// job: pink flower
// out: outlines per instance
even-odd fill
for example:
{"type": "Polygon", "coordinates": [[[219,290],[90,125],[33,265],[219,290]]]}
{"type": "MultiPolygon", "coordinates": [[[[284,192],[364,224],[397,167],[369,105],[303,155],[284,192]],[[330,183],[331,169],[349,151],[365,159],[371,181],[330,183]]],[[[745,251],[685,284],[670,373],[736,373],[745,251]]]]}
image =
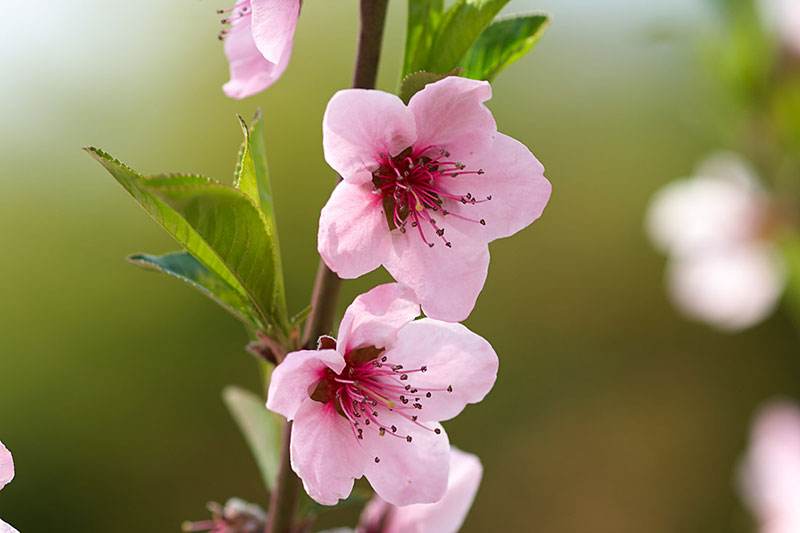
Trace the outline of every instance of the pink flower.
{"type": "Polygon", "coordinates": [[[777,303],[785,285],[785,270],[777,249],[771,239],[779,221],[766,195],[759,187],[754,176],[745,163],[733,154],[717,154],[701,166],[695,177],[669,184],[655,195],[649,208],[647,228],[654,243],[669,255],[668,280],[672,298],[677,306],[689,316],[727,330],[738,330],[754,325],[769,315],[777,303]]]}
{"type": "Polygon", "coordinates": [[[356,299],[347,310],[340,325],[338,342],[323,336],[319,351],[306,350],[291,353],[273,372],[266,407],[294,421],[291,438],[291,464],[311,497],[324,505],[332,505],[349,495],[355,479],[365,475],[379,496],[394,505],[436,502],[443,497],[447,485],[449,465],[449,440],[439,422],[453,418],[468,404],[481,401],[494,384],[498,366],[497,356],[489,343],[463,326],[427,318],[417,320],[419,306],[408,289],[396,284],[380,285],[356,299]]]}
{"type": "MultiPolygon", "coordinates": [[[[8,449],[0,441],[0,490],[13,480],[15,472],[14,471],[14,465],[12,455],[8,449]]],[[[0,533],[19,533],[17,530],[8,524],[1,520],[0,521],[0,533]]]]}
{"type": "Polygon", "coordinates": [[[357,533],[456,533],[463,523],[472,504],[480,484],[483,468],[477,456],[451,448],[450,461],[450,471],[446,493],[439,502],[428,504],[419,504],[402,507],[392,506],[377,496],[365,507],[357,533]]]}
{"type": "Polygon", "coordinates": [[[238,0],[233,7],[220,13],[227,13],[223,23],[230,26],[221,32],[220,37],[224,42],[224,50],[229,62],[231,79],[224,85],[223,90],[228,97],[239,99],[246,98],[267,88],[277,81],[287,67],[291,55],[295,30],[300,8],[300,0],[238,0]]]}
{"type": "Polygon", "coordinates": [[[797,0],[760,0],[758,3],[760,8],[761,16],[769,30],[774,31],[783,44],[795,54],[800,55],[800,2],[797,0]]]}
{"type": "Polygon", "coordinates": [[[740,474],[741,489],[744,498],[761,525],[760,533],[797,533],[800,529],[800,408],[788,402],[774,402],[762,408],[757,416],[752,430],[750,447],[743,463],[740,474]]]}
{"type": "Polygon", "coordinates": [[[208,507],[212,514],[212,519],[198,522],[183,522],[181,531],[190,532],[198,532],[207,531],[213,533],[261,533],[266,529],[267,515],[258,505],[246,502],[238,498],[230,498],[223,507],[217,502],[209,502],[208,507]]]}
{"type": "Polygon", "coordinates": [[[323,141],[326,160],[343,178],[322,211],[317,246],[327,265],[341,277],[356,278],[383,264],[396,280],[411,288],[428,316],[449,321],[461,321],[469,315],[486,278],[489,260],[488,242],[511,235],[538,219],[550,197],[551,185],[544,176],[542,165],[522,143],[497,132],[492,113],[482,104],[492,96],[489,83],[457,77],[449,77],[429,85],[412,97],[407,107],[398,97],[381,91],[353,89],[337,92],[328,104],[323,123],[323,141]]]}

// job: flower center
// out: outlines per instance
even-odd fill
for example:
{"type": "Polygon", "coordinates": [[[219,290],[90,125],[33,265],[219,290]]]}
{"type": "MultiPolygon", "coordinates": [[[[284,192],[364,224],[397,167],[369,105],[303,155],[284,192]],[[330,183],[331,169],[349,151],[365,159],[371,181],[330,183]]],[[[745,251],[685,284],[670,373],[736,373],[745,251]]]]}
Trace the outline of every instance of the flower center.
{"type": "Polygon", "coordinates": [[[491,200],[491,196],[480,199],[474,197],[471,193],[455,194],[448,190],[445,178],[452,178],[468,175],[484,175],[483,169],[468,170],[463,162],[451,161],[449,152],[435,146],[429,146],[421,149],[410,147],[393,157],[383,153],[379,161],[380,166],[373,174],[373,184],[377,192],[382,195],[384,208],[390,229],[398,229],[401,233],[405,233],[408,225],[416,229],[422,241],[430,247],[435,246],[425,229],[426,227],[440,238],[447,247],[452,247],[452,242],[445,237],[445,229],[437,220],[432,213],[437,213],[443,217],[452,217],[486,226],[485,218],[477,219],[466,217],[447,208],[449,203],[458,202],[463,205],[474,205],[491,200]]]}
{"type": "MultiPolygon", "coordinates": [[[[418,368],[408,369],[389,360],[383,349],[370,346],[350,351],[345,357],[346,366],[340,375],[328,369],[311,393],[311,399],[324,403],[332,403],[340,415],[347,419],[356,439],[363,439],[364,431],[376,431],[380,437],[389,436],[403,439],[410,443],[414,440],[411,435],[402,433],[390,420],[381,420],[381,414],[394,413],[425,430],[441,435],[441,429],[429,427],[419,422],[417,412],[423,410],[426,399],[432,398],[434,394],[452,393],[452,386],[437,388],[414,386],[414,377],[428,371],[427,366],[423,365],[418,368]]],[[[377,456],[374,461],[380,462],[377,456]]]]}
{"type": "Polygon", "coordinates": [[[252,12],[250,4],[250,0],[238,0],[234,6],[228,8],[216,10],[218,15],[225,15],[220,22],[224,26],[218,35],[218,40],[224,40],[230,30],[231,26],[237,23],[242,19],[250,16],[252,12]]]}

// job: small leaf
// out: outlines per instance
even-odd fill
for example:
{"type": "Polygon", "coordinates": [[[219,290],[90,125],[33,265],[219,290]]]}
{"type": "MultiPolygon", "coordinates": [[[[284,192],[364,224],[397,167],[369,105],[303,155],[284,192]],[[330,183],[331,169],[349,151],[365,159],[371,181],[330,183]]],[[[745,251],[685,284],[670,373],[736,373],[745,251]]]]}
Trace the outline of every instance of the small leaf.
{"type": "Polygon", "coordinates": [[[404,78],[413,72],[424,69],[429,56],[438,25],[442,18],[444,6],[444,0],[408,0],[408,15],[406,39],[405,56],[402,74],[404,78]]]}
{"type": "Polygon", "coordinates": [[[226,405],[240,429],[256,461],[263,480],[268,491],[272,490],[277,476],[280,460],[282,419],[266,409],[264,401],[252,392],[235,386],[227,386],[223,392],[223,399],[226,405]]]}
{"type": "Polygon", "coordinates": [[[432,72],[447,72],[458,66],[462,59],[484,30],[509,0],[457,0],[445,13],[442,20],[438,25],[435,38],[431,47],[431,53],[423,68],[432,72]]]}
{"type": "Polygon", "coordinates": [[[158,271],[177,278],[187,283],[215,301],[239,319],[247,323],[257,326],[258,322],[255,317],[257,313],[248,300],[219,276],[211,271],[187,252],[180,251],[159,256],[146,254],[136,254],[127,258],[130,262],[145,269],[158,271]]]}
{"type": "Polygon", "coordinates": [[[549,22],[547,15],[519,15],[495,20],[483,31],[478,39],[468,52],[461,62],[464,77],[492,81],[500,71],[529,52],[541,37],[549,22]]]}
{"type": "Polygon", "coordinates": [[[262,212],[255,206],[250,198],[238,190],[198,176],[169,175],[146,178],[144,185],[146,190],[153,194],[179,214],[195,232],[203,238],[235,276],[266,323],[276,324],[274,319],[276,315],[274,291],[274,261],[273,244],[266,230],[266,223],[262,212]]]}
{"type": "Polygon", "coordinates": [[[293,316],[292,316],[290,320],[291,324],[296,325],[302,324],[306,320],[310,313],[312,309],[312,305],[307,305],[307,306],[293,316]]]}
{"type": "Polygon", "coordinates": [[[151,217],[158,223],[189,252],[205,266],[221,278],[243,296],[246,296],[246,291],[234,275],[217,254],[195,230],[173,209],[146,188],[146,179],[141,175],[101,150],[93,147],[84,149],[107,170],[134,198],[151,217]]]}
{"type": "Polygon", "coordinates": [[[266,231],[272,243],[274,278],[274,301],[272,307],[274,318],[284,330],[288,330],[288,314],[285,293],[285,288],[273,198],[267,161],[266,147],[264,139],[264,122],[262,114],[258,111],[249,127],[243,119],[239,117],[240,124],[244,135],[244,140],[240,149],[234,180],[235,187],[247,195],[262,212],[266,231]]]}
{"type": "Polygon", "coordinates": [[[455,69],[449,73],[441,74],[424,71],[415,72],[406,76],[402,81],[399,97],[407,104],[410,100],[412,96],[424,88],[427,84],[436,82],[449,76],[459,74],[460,69],[455,69]]]}

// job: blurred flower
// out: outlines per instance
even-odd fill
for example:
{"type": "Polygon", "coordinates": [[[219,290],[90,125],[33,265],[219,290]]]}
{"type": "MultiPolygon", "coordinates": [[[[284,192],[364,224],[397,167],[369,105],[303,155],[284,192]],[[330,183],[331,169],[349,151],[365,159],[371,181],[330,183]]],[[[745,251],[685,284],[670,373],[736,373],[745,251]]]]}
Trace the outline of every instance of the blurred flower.
{"type": "Polygon", "coordinates": [[[272,374],[266,407],[294,421],[291,437],[291,463],[310,496],[321,504],[332,505],[350,494],[355,479],[365,475],[379,496],[394,505],[435,502],[443,497],[447,484],[449,465],[449,441],[439,421],[454,418],[467,404],[481,401],[494,384],[498,367],[497,356],[489,343],[463,326],[426,318],[415,320],[420,309],[409,290],[397,284],[385,284],[356,298],[347,310],[340,325],[338,342],[324,336],[319,351],[307,350],[290,353],[272,374]]]}
{"type": "Polygon", "coordinates": [[[758,2],[762,18],[770,30],[774,31],[783,44],[795,54],[800,55],[800,1],[796,0],[761,0],[758,2]]]}
{"type": "Polygon", "coordinates": [[[760,409],[753,426],[750,445],[740,472],[741,491],[746,502],[759,521],[761,533],[796,533],[800,531],[800,408],[788,402],[774,402],[760,409]]]}
{"type": "Polygon", "coordinates": [[[482,476],[482,466],[477,456],[451,448],[450,461],[450,469],[447,490],[443,498],[436,503],[411,505],[404,507],[396,507],[387,503],[378,496],[372,499],[363,511],[357,533],[456,533],[463,523],[476,495],[482,476]]]}
{"type": "MultiPolygon", "coordinates": [[[[12,455],[8,449],[0,441],[0,490],[13,480],[15,472],[12,455]]],[[[0,519],[0,533],[19,533],[16,529],[11,526],[0,519]]]]}
{"type": "Polygon", "coordinates": [[[323,141],[326,160],[343,178],[322,211],[317,246],[328,267],[344,278],[356,278],[383,264],[396,280],[412,288],[428,317],[460,322],[469,315],[484,284],[489,263],[488,242],[514,234],[540,217],[552,191],[541,164],[523,144],[498,132],[491,112],[482,104],[492,96],[489,83],[451,76],[424,88],[412,97],[407,107],[398,97],[381,91],[353,89],[338,92],[328,104],[323,123],[323,141]]]}
{"type": "Polygon", "coordinates": [[[668,278],[671,295],[676,305],[689,316],[727,330],[738,330],[754,325],[771,313],[785,287],[785,272],[779,253],[772,241],[777,221],[768,197],[759,187],[753,174],[745,163],[734,154],[717,154],[701,165],[695,177],[671,183],[655,195],[648,210],[647,228],[653,242],[670,257],[668,278]]]}
{"type": "Polygon", "coordinates": [[[261,533],[266,529],[267,515],[260,506],[246,502],[238,498],[230,498],[223,507],[215,502],[208,503],[208,507],[213,519],[199,522],[185,522],[182,526],[182,530],[186,532],[193,532],[208,531],[212,533],[261,533]]]}
{"type": "Polygon", "coordinates": [[[238,0],[233,7],[219,12],[226,15],[222,22],[228,26],[220,34],[229,63],[231,79],[222,87],[225,94],[231,98],[242,99],[257,93],[269,87],[282,75],[288,64],[291,55],[295,30],[300,8],[300,0],[238,0]]]}

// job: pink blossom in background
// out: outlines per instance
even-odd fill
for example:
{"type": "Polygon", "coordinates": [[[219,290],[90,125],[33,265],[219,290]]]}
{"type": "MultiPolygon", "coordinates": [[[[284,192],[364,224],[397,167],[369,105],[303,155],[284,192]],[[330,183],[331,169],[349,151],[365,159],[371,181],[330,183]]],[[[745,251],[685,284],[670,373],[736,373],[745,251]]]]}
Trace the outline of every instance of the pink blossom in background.
{"type": "Polygon", "coordinates": [[[411,290],[397,284],[385,284],[356,298],[347,310],[340,325],[338,340],[323,337],[319,350],[306,350],[290,353],[272,374],[266,407],[294,421],[291,438],[291,463],[309,495],[321,504],[332,505],[350,494],[355,479],[365,475],[381,499],[395,505],[437,502],[444,495],[448,481],[450,445],[446,434],[439,422],[453,418],[468,404],[481,401],[494,384],[498,368],[497,356],[489,343],[463,326],[427,318],[415,320],[421,312],[411,290]]]}
{"type": "Polygon", "coordinates": [[[676,306],[689,316],[725,330],[739,330],[758,323],[771,313],[782,294],[786,281],[785,269],[778,250],[770,239],[774,220],[769,201],[747,165],[734,154],[717,154],[702,165],[694,177],[669,184],[654,196],[648,211],[647,229],[653,242],[670,257],[667,272],[670,294],[676,306]]]}
{"type": "Polygon", "coordinates": [[[773,402],[760,409],[753,425],[749,449],[743,463],[740,473],[740,482],[742,494],[747,504],[759,522],[761,533],[800,533],[800,408],[789,402],[773,402]]]}
{"type": "Polygon", "coordinates": [[[232,8],[221,11],[226,15],[223,21],[228,27],[220,34],[229,63],[230,71],[230,80],[224,85],[223,90],[228,97],[239,99],[249,97],[269,87],[283,74],[290,60],[295,30],[300,9],[300,0],[238,0],[232,8]]]}
{"type": "MultiPolygon", "coordinates": [[[[15,472],[12,455],[8,449],[0,441],[0,490],[13,480],[15,472]]],[[[0,533],[19,533],[16,529],[0,519],[0,533]]]]}
{"type": "Polygon", "coordinates": [[[343,178],[321,213],[317,248],[328,266],[343,278],[355,278],[383,265],[397,281],[411,287],[427,316],[448,321],[461,321],[469,315],[485,282],[489,261],[488,242],[514,234],[540,217],[552,191],[541,164],[523,144],[497,131],[493,116],[483,103],[492,96],[489,83],[452,76],[429,85],[412,97],[407,107],[397,96],[376,90],[351,89],[338,92],[329,102],[323,121],[323,141],[326,160],[343,178]]]}
{"type": "Polygon", "coordinates": [[[212,514],[212,519],[196,522],[184,522],[181,529],[185,532],[237,533],[261,533],[265,530],[267,523],[267,513],[259,506],[237,498],[231,498],[223,506],[215,502],[208,503],[208,508],[212,514]]]}
{"type": "Polygon", "coordinates": [[[451,448],[450,463],[450,471],[446,493],[442,499],[436,503],[411,505],[404,507],[394,507],[377,496],[370,501],[363,511],[360,524],[357,533],[456,533],[461,527],[471,507],[481,481],[483,470],[479,458],[475,455],[463,452],[455,448],[451,448]]]}
{"type": "Polygon", "coordinates": [[[795,54],[800,55],[800,1],[796,0],[760,0],[758,3],[760,8],[761,16],[770,31],[774,31],[783,44],[795,54]]]}

